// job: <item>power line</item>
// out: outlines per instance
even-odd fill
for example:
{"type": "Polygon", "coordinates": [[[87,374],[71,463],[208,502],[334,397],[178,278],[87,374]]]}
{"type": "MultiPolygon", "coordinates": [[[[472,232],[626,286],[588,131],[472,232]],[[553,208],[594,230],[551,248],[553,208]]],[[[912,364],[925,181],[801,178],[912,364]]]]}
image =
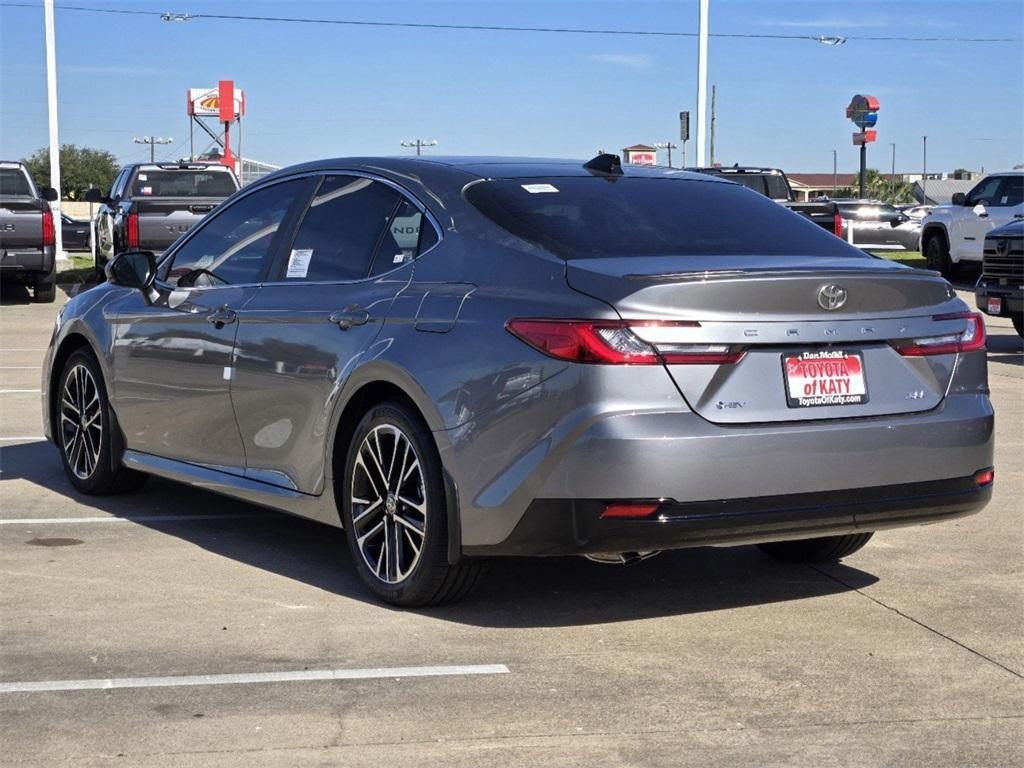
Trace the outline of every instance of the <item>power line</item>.
{"type": "MultiPolygon", "coordinates": [[[[455,24],[350,20],[321,18],[198,13],[197,14],[61,5],[55,7],[61,11],[128,15],[153,17],[168,21],[217,20],[332,25],[341,26],[438,30],[597,35],[684,38],[697,38],[698,32],[655,30],[629,30],[562,27],[543,27],[455,24]]],[[[1020,43],[1024,38],[922,37],[896,36],[841,36],[758,33],[736,33],[712,32],[708,36],[717,38],[791,40],[812,41],[835,45],[850,41],[976,43],[1020,43]]],[[[39,5],[26,2],[0,2],[0,7],[40,9],[39,5]]]]}

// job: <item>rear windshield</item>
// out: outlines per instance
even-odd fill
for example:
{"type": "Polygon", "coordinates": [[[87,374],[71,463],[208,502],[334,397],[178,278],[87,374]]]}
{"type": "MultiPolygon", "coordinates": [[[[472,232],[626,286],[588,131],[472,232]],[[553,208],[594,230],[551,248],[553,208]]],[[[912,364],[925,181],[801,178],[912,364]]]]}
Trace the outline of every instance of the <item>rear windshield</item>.
{"type": "Polygon", "coordinates": [[[781,255],[864,256],[861,252],[810,221],[763,196],[736,185],[685,179],[573,177],[565,178],[491,180],[475,184],[465,192],[470,203],[491,220],[514,235],[569,259],[604,257],[678,255],[781,255]]]}
{"type": "Polygon", "coordinates": [[[719,178],[740,184],[752,190],[775,200],[788,200],[790,192],[782,176],[775,174],[756,174],[724,173],[715,175],[719,178]]]}
{"type": "Polygon", "coordinates": [[[237,187],[233,176],[226,171],[186,170],[141,170],[136,173],[129,195],[133,197],[217,197],[224,198],[236,191],[237,187]]]}
{"type": "Polygon", "coordinates": [[[28,180],[24,172],[17,168],[0,168],[0,195],[11,196],[34,196],[28,180]]]}

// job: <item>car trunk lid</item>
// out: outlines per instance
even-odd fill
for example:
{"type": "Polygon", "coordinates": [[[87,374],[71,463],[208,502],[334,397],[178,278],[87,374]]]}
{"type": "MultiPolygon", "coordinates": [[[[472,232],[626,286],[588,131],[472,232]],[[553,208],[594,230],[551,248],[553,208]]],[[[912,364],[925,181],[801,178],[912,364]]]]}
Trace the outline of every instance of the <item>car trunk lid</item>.
{"type": "Polygon", "coordinates": [[[957,354],[905,357],[894,347],[911,339],[963,332],[967,322],[963,318],[933,319],[964,308],[947,282],[934,273],[906,269],[888,262],[804,257],[760,259],[741,255],[704,261],[666,257],[578,259],[567,261],[567,281],[575,289],[610,303],[625,321],[637,321],[632,332],[658,349],[667,361],[666,368],[689,407],[711,422],[726,424],[774,422],[876,416],[925,411],[938,406],[948,388],[957,354]],[[692,349],[694,345],[723,345],[743,353],[736,362],[720,364],[673,364],[671,350],[692,349]]]}

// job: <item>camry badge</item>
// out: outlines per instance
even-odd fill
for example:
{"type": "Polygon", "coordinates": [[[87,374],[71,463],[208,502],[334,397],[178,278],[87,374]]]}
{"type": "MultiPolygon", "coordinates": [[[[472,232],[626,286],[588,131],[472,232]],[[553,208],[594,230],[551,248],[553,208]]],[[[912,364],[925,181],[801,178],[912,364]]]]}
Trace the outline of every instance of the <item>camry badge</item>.
{"type": "Polygon", "coordinates": [[[817,302],[822,309],[830,311],[839,309],[846,303],[847,297],[847,291],[844,287],[834,284],[830,284],[820,288],[817,295],[817,302]]]}

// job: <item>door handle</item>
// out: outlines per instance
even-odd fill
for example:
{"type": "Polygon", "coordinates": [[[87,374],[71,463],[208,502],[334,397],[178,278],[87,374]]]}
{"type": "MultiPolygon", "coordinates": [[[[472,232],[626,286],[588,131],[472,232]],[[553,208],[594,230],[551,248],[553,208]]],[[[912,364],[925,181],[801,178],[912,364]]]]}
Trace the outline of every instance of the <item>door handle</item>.
{"type": "Polygon", "coordinates": [[[207,321],[212,324],[218,329],[222,328],[227,324],[233,323],[237,321],[237,313],[223,304],[219,309],[210,312],[206,317],[207,321]]]}
{"type": "Polygon", "coordinates": [[[369,312],[354,304],[342,310],[332,313],[329,317],[329,321],[337,325],[341,330],[345,331],[351,329],[352,327],[366,324],[370,318],[369,312]]]}

